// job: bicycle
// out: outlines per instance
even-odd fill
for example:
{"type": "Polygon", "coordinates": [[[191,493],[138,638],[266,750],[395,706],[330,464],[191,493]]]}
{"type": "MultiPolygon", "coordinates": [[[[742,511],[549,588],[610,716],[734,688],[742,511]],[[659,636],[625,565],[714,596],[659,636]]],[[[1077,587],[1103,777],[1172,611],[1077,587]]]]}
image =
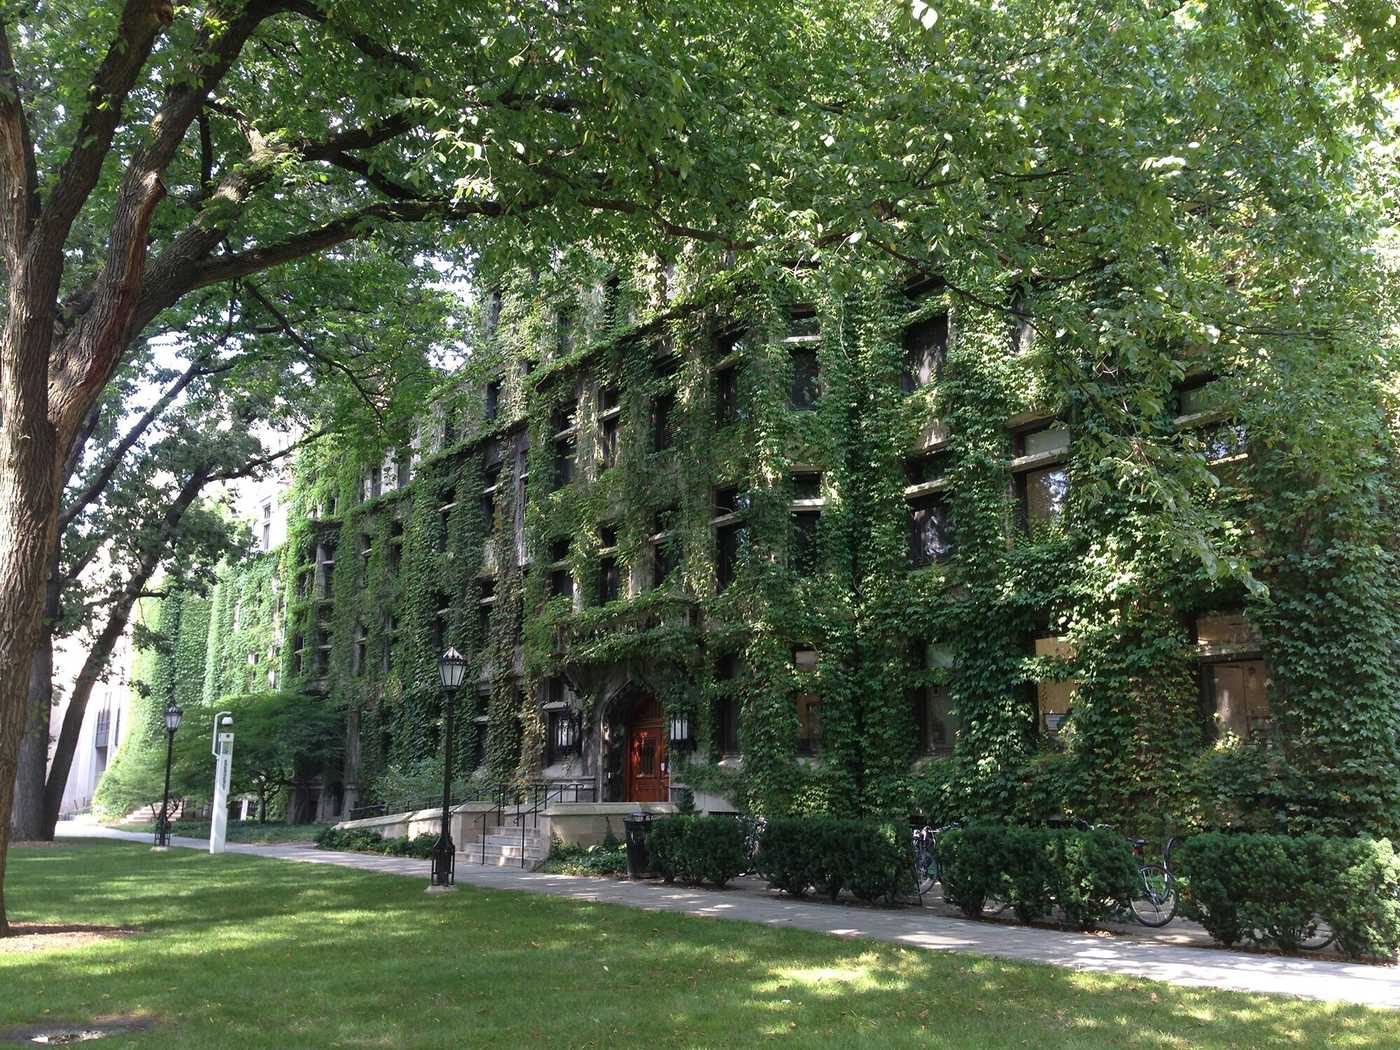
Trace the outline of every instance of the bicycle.
{"type": "MultiPolygon", "coordinates": [[[[1176,916],[1179,905],[1179,896],[1170,867],[1170,852],[1176,841],[1175,836],[1165,845],[1162,862],[1148,861],[1145,852],[1149,840],[1123,835],[1129,844],[1138,870],[1138,878],[1127,904],[1127,910],[1136,922],[1149,928],[1162,928],[1169,924],[1176,916]]],[[[1114,826],[1103,824],[1094,827],[1119,833],[1114,826]]]]}

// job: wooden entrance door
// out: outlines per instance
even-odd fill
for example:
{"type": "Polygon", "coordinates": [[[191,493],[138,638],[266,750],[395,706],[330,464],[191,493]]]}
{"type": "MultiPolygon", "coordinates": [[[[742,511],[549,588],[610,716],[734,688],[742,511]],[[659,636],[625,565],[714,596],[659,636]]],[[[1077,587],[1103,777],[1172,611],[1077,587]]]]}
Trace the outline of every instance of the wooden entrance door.
{"type": "Polygon", "coordinates": [[[626,802],[663,802],[668,800],[668,778],[666,766],[666,746],[663,717],[658,703],[653,699],[639,703],[627,734],[626,802]]]}

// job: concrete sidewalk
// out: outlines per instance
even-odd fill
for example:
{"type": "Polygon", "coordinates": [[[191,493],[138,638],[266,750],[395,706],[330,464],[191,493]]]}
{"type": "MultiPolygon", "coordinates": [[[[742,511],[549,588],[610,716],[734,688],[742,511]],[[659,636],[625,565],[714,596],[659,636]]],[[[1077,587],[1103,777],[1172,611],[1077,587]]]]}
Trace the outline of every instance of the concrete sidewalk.
{"type": "MultiPolygon", "coordinates": [[[[933,916],[923,909],[879,909],[828,904],[728,891],[598,878],[575,877],[458,864],[458,883],[714,918],[796,928],[848,938],[870,938],[928,950],[957,952],[1156,980],[1178,985],[1283,995],[1393,1009],[1400,1008],[1400,971],[1395,967],[1180,946],[1123,936],[1077,933],[933,916]]],[[[427,882],[428,861],[321,850],[309,846],[229,844],[228,852],[407,876],[427,882]]],[[[58,836],[150,842],[153,836],[67,822],[58,824],[58,836]]],[[[207,841],[174,837],[171,845],[206,850],[207,841]]]]}

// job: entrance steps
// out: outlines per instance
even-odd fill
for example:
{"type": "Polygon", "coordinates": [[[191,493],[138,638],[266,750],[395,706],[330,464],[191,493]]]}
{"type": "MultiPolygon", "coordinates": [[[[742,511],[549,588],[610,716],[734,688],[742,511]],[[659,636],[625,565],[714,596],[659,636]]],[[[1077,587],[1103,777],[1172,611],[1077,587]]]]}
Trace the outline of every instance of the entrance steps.
{"type": "Polygon", "coordinates": [[[493,867],[521,867],[533,871],[548,857],[550,846],[549,832],[542,828],[521,828],[507,823],[487,831],[483,844],[482,839],[461,843],[458,854],[458,864],[493,867]]]}

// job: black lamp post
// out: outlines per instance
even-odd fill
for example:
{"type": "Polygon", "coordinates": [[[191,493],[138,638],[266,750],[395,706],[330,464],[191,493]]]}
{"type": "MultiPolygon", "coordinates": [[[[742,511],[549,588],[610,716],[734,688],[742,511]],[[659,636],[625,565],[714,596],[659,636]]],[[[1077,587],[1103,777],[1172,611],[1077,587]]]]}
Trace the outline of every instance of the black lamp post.
{"type": "Polygon", "coordinates": [[[164,790],[162,808],[156,831],[155,849],[168,849],[170,840],[168,811],[169,805],[170,783],[174,736],[180,725],[183,713],[180,707],[171,702],[165,711],[165,725],[167,733],[167,754],[165,770],[164,790]]]}
{"type": "Polygon", "coordinates": [[[450,832],[450,796],[455,706],[455,697],[464,680],[467,663],[464,657],[452,647],[441,655],[439,662],[440,681],[446,695],[446,707],[444,741],[444,772],[441,833],[432,850],[432,870],[429,891],[451,889],[455,882],[455,849],[450,832]]]}

